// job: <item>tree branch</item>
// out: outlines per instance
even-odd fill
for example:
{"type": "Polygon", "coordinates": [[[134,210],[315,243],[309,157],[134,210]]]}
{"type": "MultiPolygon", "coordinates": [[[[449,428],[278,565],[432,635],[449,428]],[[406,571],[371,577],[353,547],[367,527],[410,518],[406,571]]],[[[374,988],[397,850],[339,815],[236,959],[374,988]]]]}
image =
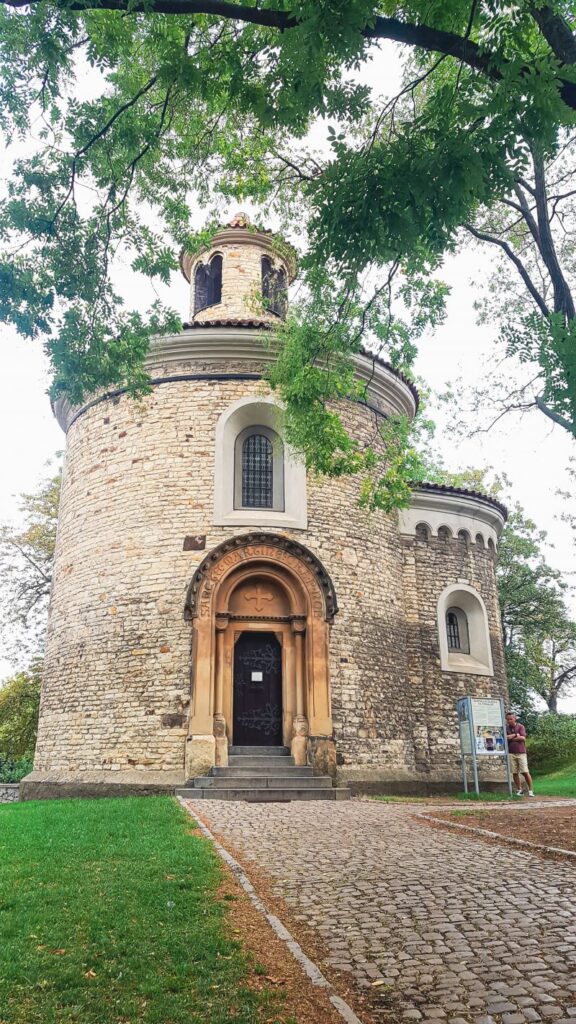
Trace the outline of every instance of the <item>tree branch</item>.
{"type": "Polygon", "coordinates": [[[549,408],[541,397],[537,396],[535,402],[538,409],[554,422],[560,425],[570,433],[576,436],[576,424],[570,422],[569,420],[553,410],[549,408]]]}
{"type": "Polygon", "coordinates": [[[539,7],[531,4],[530,12],[532,16],[556,57],[564,64],[576,64],[576,40],[569,26],[562,17],[547,6],[539,7]]]}
{"type": "Polygon", "coordinates": [[[538,307],[544,316],[548,317],[550,313],[545,301],[536,288],[531,278],[523,264],[513,251],[507,242],[499,238],[476,229],[473,225],[465,224],[464,227],[475,237],[480,240],[499,246],[506,254],[518,271],[527,289],[538,307]]]}
{"type": "MultiPolygon", "coordinates": [[[[301,23],[300,19],[285,11],[267,9],[229,2],[225,0],[52,0],[54,7],[69,11],[108,10],[135,13],[155,13],[179,15],[207,14],[285,31],[294,28],[301,23]]],[[[501,75],[498,66],[509,62],[499,53],[488,53],[474,42],[459,34],[436,29],[426,25],[417,25],[386,17],[376,16],[371,24],[366,24],[359,34],[366,39],[386,39],[454,57],[470,67],[485,74],[494,81],[500,81],[501,75]]],[[[564,104],[576,110],[576,83],[559,78],[559,92],[564,104]]],[[[0,4],[13,8],[32,7],[46,0],[0,0],[0,4]]],[[[534,68],[527,65],[519,70],[520,75],[534,74],[534,68]]]]}
{"type": "Polygon", "coordinates": [[[540,154],[533,152],[533,158],[535,189],[535,197],[540,241],[538,246],[551,278],[554,292],[554,311],[563,313],[567,319],[576,319],[576,310],[570,288],[565,278],[559,263],[549,222],[544,160],[540,154]]]}
{"type": "Polygon", "coordinates": [[[557,677],[553,680],[553,684],[555,692],[558,693],[560,689],[565,682],[569,681],[571,676],[576,672],[576,663],[565,670],[557,677]]]}

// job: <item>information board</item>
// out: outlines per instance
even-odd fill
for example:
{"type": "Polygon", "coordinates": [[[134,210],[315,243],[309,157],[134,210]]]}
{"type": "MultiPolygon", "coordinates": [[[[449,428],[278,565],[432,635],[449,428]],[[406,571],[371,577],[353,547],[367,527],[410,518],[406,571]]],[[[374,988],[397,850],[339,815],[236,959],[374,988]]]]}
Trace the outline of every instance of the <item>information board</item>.
{"type": "Polygon", "coordinates": [[[485,756],[502,755],[506,753],[505,732],[505,726],[502,701],[497,698],[470,698],[472,727],[476,756],[485,756]]]}
{"type": "Polygon", "coordinates": [[[478,766],[478,757],[500,757],[504,759],[510,796],[512,792],[512,779],[507,755],[508,751],[506,738],[504,704],[502,698],[482,698],[462,697],[457,700],[458,725],[461,750],[462,774],[464,791],[468,793],[467,767],[467,757],[471,759],[475,792],[480,795],[478,766]]]}

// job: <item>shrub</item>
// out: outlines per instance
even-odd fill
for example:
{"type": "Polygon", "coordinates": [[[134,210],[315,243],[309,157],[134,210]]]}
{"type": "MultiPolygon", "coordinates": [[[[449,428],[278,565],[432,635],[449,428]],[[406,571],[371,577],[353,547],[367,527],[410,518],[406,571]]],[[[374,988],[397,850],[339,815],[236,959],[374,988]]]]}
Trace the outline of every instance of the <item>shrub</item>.
{"type": "Polygon", "coordinates": [[[40,662],[32,663],[28,670],[18,672],[0,685],[0,759],[15,761],[32,758],[35,746],[39,708],[41,683],[40,672],[40,662]]]}
{"type": "Polygon", "coordinates": [[[527,747],[530,757],[530,764],[532,768],[544,772],[553,770],[576,763],[576,717],[568,715],[546,714],[539,716],[536,724],[528,738],[527,747]]]}
{"type": "Polygon", "coordinates": [[[15,783],[19,781],[32,770],[32,761],[27,758],[21,758],[17,760],[2,760],[0,755],[0,783],[15,783]]]}

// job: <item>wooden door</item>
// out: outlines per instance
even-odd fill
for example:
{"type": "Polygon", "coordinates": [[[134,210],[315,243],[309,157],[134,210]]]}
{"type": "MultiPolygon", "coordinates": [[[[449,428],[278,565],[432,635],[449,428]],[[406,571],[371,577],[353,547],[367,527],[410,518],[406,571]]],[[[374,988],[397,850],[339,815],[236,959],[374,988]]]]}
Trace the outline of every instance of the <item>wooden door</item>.
{"type": "Polygon", "coordinates": [[[251,745],[278,746],[282,744],[282,647],[275,634],[271,632],[256,632],[248,631],[241,634],[235,645],[234,657],[233,706],[233,745],[251,745]]]}

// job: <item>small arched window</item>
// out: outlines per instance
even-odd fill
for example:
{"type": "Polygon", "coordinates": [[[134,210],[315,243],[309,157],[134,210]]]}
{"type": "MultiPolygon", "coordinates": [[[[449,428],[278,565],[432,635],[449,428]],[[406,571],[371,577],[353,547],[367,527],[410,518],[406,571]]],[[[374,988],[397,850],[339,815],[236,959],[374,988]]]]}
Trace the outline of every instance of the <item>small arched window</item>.
{"type": "Polygon", "coordinates": [[[285,319],[287,304],[287,282],[286,273],[283,267],[275,270],[269,257],[265,256],[261,259],[262,281],[262,295],[267,309],[285,319]]]}
{"type": "Polygon", "coordinates": [[[198,264],[195,273],[195,290],[194,315],[204,309],[221,302],[222,288],[222,258],[221,254],[215,254],[208,264],[198,264]]]}
{"type": "Polygon", "coordinates": [[[284,510],[283,447],[279,437],[272,429],[262,426],[254,426],[246,429],[237,436],[235,446],[235,508],[244,509],[265,509],[284,510]]]}
{"type": "Polygon", "coordinates": [[[431,532],[429,526],[425,523],[418,523],[415,528],[415,535],[418,541],[427,542],[429,541],[431,532]]]}
{"type": "Polygon", "coordinates": [[[449,651],[457,651],[464,654],[470,654],[468,622],[465,612],[461,609],[456,607],[450,607],[446,614],[446,624],[448,644],[449,651]]]}
{"type": "Polygon", "coordinates": [[[491,676],[493,672],[490,631],[486,607],[480,593],[470,585],[463,583],[458,583],[447,586],[438,599],[438,631],[441,671],[491,676]]]}

